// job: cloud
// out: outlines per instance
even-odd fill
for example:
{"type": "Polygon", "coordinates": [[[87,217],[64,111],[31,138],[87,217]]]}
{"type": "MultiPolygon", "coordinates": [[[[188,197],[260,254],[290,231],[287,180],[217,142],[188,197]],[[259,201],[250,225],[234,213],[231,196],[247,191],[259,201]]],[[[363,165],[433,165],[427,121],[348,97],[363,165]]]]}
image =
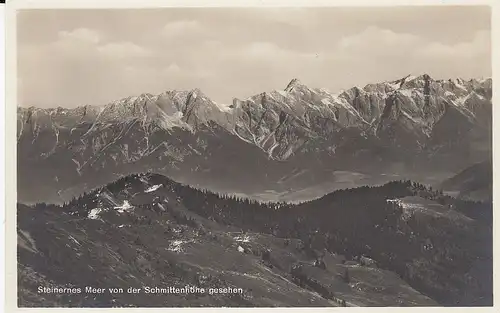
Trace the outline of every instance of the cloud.
{"type": "Polygon", "coordinates": [[[472,41],[461,42],[454,44],[445,44],[437,42],[431,42],[417,50],[416,54],[424,57],[441,58],[457,57],[466,59],[477,58],[487,55],[491,53],[491,35],[490,31],[482,30],[476,33],[472,41]]]}
{"type": "MultiPolygon", "coordinates": [[[[111,100],[111,97],[120,95],[123,90],[133,90],[133,77],[125,75],[127,66],[141,68],[146,60],[153,55],[152,51],[129,41],[105,41],[105,37],[98,31],[86,28],[79,28],[69,31],[60,31],[55,41],[43,44],[20,44],[18,50],[18,76],[22,78],[23,84],[19,86],[19,94],[23,95],[20,100],[31,105],[38,105],[42,103],[48,106],[63,105],[73,106],[89,103],[104,103],[111,100]]],[[[146,87],[148,79],[147,75],[140,76],[145,82],[140,87],[146,87]]]]}
{"type": "Polygon", "coordinates": [[[84,42],[92,44],[96,44],[101,40],[100,35],[97,31],[86,28],[80,28],[70,31],[62,31],[58,32],[58,36],[60,40],[64,41],[68,41],[75,42],[75,41],[84,42]]]}
{"type": "Polygon", "coordinates": [[[233,54],[242,57],[249,57],[259,59],[265,59],[276,62],[280,59],[287,58],[297,58],[301,56],[301,53],[293,50],[283,48],[276,44],[271,42],[260,42],[253,42],[247,45],[245,45],[236,50],[233,54]]]}
{"type": "Polygon", "coordinates": [[[371,26],[360,32],[351,36],[343,37],[338,43],[337,48],[337,52],[352,55],[363,54],[368,58],[375,55],[378,57],[402,57],[406,59],[415,58],[437,58],[468,59],[482,56],[489,53],[491,49],[490,36],[490,32],[485,30],[478,31],[472,40],[450,44],[434,41],[415,35],[381,28],[375,26],[371,26]]]}
{"type": "Polygon", "coordinates": [[[241,45],[235,45],[232,47],[224,47],[220,44],[216,45],[213,42],[206,46],[212,49],[226,60],[234,61],[235,62],[244,60],[253,64],[260,63],[282,64],[292,62],[296,67],[297,63],[301,63],[307,59],[313,59],[319,56],[316,53],[290,49],[279,45],[273,42],[263,41],[256,41],[241,45]]]}
{"type": "MultiPolygon", "coordinates": [[[[27,105],[53,106],[58,105],[104,104],[115,99],[145,92],[155,93],[173,89],[184,90],[199,88],[216,101],[230,104],[232,96],[242,98],[277,88],[284,88],[290,79],[296,77],[311,87],[323,87],[335,92],[343,88],[402,77],[408,74],[427,73],[436,78],[487,76],[491,71],[490,31],[478,31],[480,27],[462,27],[456,19],[448,19],[454,26],[432,29],[426,24],[428,31],[422,31],[421,16],[408,22],[408,16],[383,16],[383,21],[376,13],[368,23],[366,18],[354,18],[345,12],[333,19],[331,12],[279,9],[230,11],[189,11],[150,12],[140,18],[135,11],[124,17],[117,12],[114,20],[126,20],[125,25],[114,25],[108,19],[87,17],[84,22],[60,17],[69,24],[57,25],[39,23],[41,29],[35,38],[28,29],[34,22],[26,23],[19,44],[19,77],[23,79],[19,87],[20,100],[27,105]]],[[[360,17],[366,17],[375,14],[371,11],[360,17]]]]}
{"type": "Polygon", "coordinates": [[[130,42],[112,42],[114,43],[109,43],[99,46],[96,48],[98,52],[106,56],[116,58],[121,58],[144,57],[152,56],[152,52],[149,50],[130,42]]]}
{"type": "Polygon", "coordinates": [[[375,55],[381,56],[398,55],[405,54],[421,44],[422,43],[422,39],[416,35],[404,33],[399,33],[392,30],[380,28],[374,26],[370,26],[359,33],[349,36],[344,37],[339,41],[337,46],[338,52],[349,53],[375,55]]]}
{"type": "Polygon", "coordinates": [[[449,43],[412,34],[374,26],[370,26],[359,32],[342,38],[331,53],[343,62],[332,62],[338,72],[343,72],[344,81],[355,81],[355,77],[358,77],[356,85],[383,80],[387,80],[412,73],[417,74],[427,73],[434,77],[446,79],[456,77],[468,78],[486,76],[491,75],[491,52],[490,31],[479,30],[471,39],[453,43],[449,43]],[[358,78],[362,74],[362,79],[358,78]]]}
{"type": "Polygon", "coordinates": [[[179,75],[181,72],[182,74],[182,69],[175,63],[170,64],[170,65],[163,69],[163,73],[166,75],[179,75]]]}
{"type": "Polygon", "coordinates": [[[174,21],[169,23],[164,26],[162,30],[162,34],[167,37],[173,37],[180,36],[184,35],[188,33],[193,33],[202,32],[203,29],[199,22],[194,20],[180,20],[174,21]]]}
{"type": "Polygon", "coordinates": [[[101,40],[100,34],[96,31],[85,28],[80,28],[70,31],[62,31],[58,32],[57,40],[51,43],[47,44],[47,46],[41,45],[37,48],[41,50],[52,50],[51,53],[55,53],[56,55],[71,56],[93,53],[96,48],[99,44],[101,40]]]}
{"type": "Polygon", "coordinates": [[[104,57],[112,59],[119,59],[141,57],[147,57],[152,55],[153,52],[130,41],[112,42],[105,42],[102,35],[98,31],[86,28],[79,28],[71,31],[60,31],[58,34],[58,40],[48,45],[48,47],[39,47],[40,50],[52,50],[49,52],[64,57],[80,57],[85,58],[100,57],[104,57]]]}

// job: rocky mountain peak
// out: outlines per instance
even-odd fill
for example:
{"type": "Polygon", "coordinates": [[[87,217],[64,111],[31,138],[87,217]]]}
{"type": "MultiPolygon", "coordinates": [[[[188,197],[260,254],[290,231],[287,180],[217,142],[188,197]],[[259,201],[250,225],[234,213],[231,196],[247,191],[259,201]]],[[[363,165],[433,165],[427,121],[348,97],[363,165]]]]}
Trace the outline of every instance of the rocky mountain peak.
{"type": "Polygon", "coordinates": [[[190,89],[189,94],[190,96],[196,98],[199,96],[204,96],[203,92],[198,88],[195,88],[191,90],[190,89]]]}
{"type": "Polygon", "coordinates": [[[288,84],[286,88],[285,89],[286,92],[290,92],[295,88],[296,88],[300,86],[304,86],[298,78],[293,78],[288,84]]]}

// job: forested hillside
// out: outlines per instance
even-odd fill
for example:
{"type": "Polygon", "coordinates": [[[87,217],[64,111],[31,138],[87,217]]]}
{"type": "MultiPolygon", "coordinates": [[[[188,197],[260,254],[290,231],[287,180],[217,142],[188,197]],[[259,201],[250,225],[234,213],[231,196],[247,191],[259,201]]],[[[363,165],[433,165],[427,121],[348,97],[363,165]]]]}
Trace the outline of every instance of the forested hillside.
{"type": "MultiPolygon", "coordinates": [[[[85,194],[61,206],[40,203],[33,207],[38,211],[50,211],[49,221],[69,217],[83,223],[80,227],[97,227],[106,233],[112,231],[108,228],[126,225],[134,230],[133,242],[151,246],[162,232],[168,233],[172,226],[165,226],[162,221],[174,221],[204,235],[211,233],[210,228],[225,229],[242,234],[249,233],[259,234],[288,241],[297,239],[301,251],[315,264],[324,264],[325,252],[344,256],[346,261],[359,262],[371,260],[381,268],[395,273],[414,288],[443,305],[487,305],[492,300],[492,266],[491,203],[485,203],[460,200],[444,195],[439,191],[411,181],[396,181],[377,187],[366,187],[337,191],[316,200],[294,205],[283,203],[264,203],[195,189],[175,182],[164,176],[155,174],[136,174],[122,178],[113,183],[85,194]]],[[[301,268],[292,261],[284,270],[299,277],[301,268]]],[[[21,213],[20,227],[31,234],[32,220],[26,226],[21,213]]],[[[114,240],[112,236],[98,239],[105,245],[114,240]]],[[[275,253],[270,249],[265,249],[272,259],[275,253]]]]}

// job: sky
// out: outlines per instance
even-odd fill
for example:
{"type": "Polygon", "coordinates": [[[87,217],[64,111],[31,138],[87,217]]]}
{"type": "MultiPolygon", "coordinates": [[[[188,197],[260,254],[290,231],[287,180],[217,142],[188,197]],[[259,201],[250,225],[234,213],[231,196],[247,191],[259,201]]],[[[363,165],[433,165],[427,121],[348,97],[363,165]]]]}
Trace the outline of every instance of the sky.
{"type": "Polygon", "coordinates": [[[189,90],[198,88],[214,101],[223,104],[230,104],[233,98],[244,99],[258,93],[275,89],[284,89],[291,79],[297,78],[309,87],[324,88],[334,93],[344,89],[413,75],[428,74],[434,79],[491,77],[490,8],[476,6],[422,6],[416,7],[340,8],[195,8],[66,10],[56,9],[23,10],[17,14],[17,31],[18,105],[23,106],[50,107],[74,107],[84,105],[103,105],[114,100],[147,92],[156,94],[169,90],[189,90]]]}

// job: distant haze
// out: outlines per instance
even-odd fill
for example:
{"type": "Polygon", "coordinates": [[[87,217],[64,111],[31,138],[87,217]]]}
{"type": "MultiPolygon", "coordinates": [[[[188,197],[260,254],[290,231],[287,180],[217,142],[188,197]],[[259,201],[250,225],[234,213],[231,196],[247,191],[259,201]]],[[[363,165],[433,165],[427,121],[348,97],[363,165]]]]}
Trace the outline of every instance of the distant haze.
{"type": "Polygon", "coordinates": [[[54,107],[74,107],[87,104],[100,105],[121,98],[146,92],[155,94],[168,90],[187,90],[199,88],[212,99],[220,103],[231,103],[233,97],[246,98],[254,94],[275,89],[283,89],[292,78],[298,78],[308,86],[325,88],[333,92],[350,87],[426,73],[435,78],[478,78],[491,76],[490,8],[486,7],[460,6],[427,7],[262,9],[256,8],[183,8],[127,10],[27,10],[18,13],[18,105],[23,106],[54,107]]]}

